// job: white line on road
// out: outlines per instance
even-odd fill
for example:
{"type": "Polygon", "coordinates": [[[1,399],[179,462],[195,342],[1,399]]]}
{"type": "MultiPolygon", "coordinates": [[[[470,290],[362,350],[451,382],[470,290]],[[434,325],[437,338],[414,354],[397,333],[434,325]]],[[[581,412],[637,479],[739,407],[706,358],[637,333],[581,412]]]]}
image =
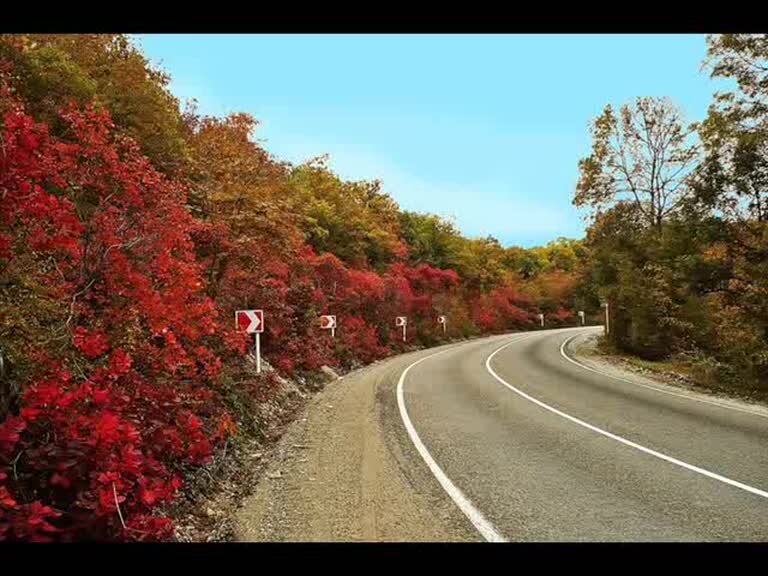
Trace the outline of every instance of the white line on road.
{"type": "Polygon", "coordinates": [[[606,373],[586,365],[574,359],[565,352],[565,348],[570,341],[583,334],[579,333],[572,336],[563,341],[560,347],[560,354],[568,361],[584,369],[601,375],[606,377],[659,392],[684,398],[688,400],[696,401],[709,404],[736,411],[768,419],[768,415],[742,408],[725,404],[717,401],[693,396],[663,389],[662,388],[633,381],[606,373]]]}
{"type": "Polygon", "coordinates": [[[486,368],[492,376],[502,384],[517,394],[539,406],[578,425],[650,455],[702,475],[764,498],[768,498],[768,492],[723,476],[702,468],[687,463],[636,443],[586,422],[559,410],[531,396],[508,383],[495,372],[491,365],[491,360],[495,355],[515,342],[515,340],[503,345],[490,354],[486,360],[486,368]]]}
{"type": "Polygon", "coordinates": [[[432,473],[452,500],[483,537],[488,542],[506,542],[506,540],[461,491],[446,475],[433,458],[421,440],[409,416],[405,405],[403,388],[406,377],[411,368],[426,360],[453,349],[449,348],[426,356],[410,364],[402,373],[398,382],[396,392],[399,411],[407,432],[412,442],[432,473]]]}

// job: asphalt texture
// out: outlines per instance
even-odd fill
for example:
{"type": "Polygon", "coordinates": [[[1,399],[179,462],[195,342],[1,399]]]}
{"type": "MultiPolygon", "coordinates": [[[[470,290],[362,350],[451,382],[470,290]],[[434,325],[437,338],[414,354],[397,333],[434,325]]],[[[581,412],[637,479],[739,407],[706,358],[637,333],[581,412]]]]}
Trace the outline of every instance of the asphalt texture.
{"type": "Polygon", "coordinates": [[[482,536],[434,477],[406,429],[395,395],[402,372],[416,361],[403,380],[403,400],[414,428],[435,463],[504,539],[514,541],[768,541],[768,411],[750,412],[699,400],[697,394],[671,394],[649,387],[595,373],[566,360],[561,350],[579,360],[573,348],[600,328],[577,328],[496,336],[400,356],[374,365],[333,383],[313,400],[283,440],[269,471],[240,512],[238,533],[241,540],[274,541],[482,541],[482,536]]]}

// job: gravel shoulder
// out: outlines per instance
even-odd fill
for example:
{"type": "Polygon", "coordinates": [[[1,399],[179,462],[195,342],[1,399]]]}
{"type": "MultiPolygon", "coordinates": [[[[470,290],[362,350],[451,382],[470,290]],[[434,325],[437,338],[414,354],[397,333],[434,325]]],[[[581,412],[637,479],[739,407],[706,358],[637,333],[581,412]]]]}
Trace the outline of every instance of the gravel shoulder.
{"type": "Polygon", "coordinates": [[[311,399],[270,454],[264,471],[249,498],[244,501],[235,517],[235,537],[240,541],[332,542],[337,541],[391,542],[398,541],[477,541],[479,537],[469,523],[448,498],[423,464],[402,428],[395,401],[395,385],[401,371],[414,360],[433,351],[422,351],[379,362],[345,376],[331,383],[311,399]]]}
{"type": "Polygon", "coordinates": [[[750,401],[717,391],[706,389],[693,383],[686,376],[669,372],[661,374],[647,370],[630,363],[620,356],[602,353],[597,347],[599,334],[593,333],[582,335],[574,339],[568,346],[569,355],[580,362],[609,376],[627,380],[673,393],[687,396],[693,399],[716,403],[741,410],[745,410],[768,417],[768,404],[754,401],[750,401]]]}

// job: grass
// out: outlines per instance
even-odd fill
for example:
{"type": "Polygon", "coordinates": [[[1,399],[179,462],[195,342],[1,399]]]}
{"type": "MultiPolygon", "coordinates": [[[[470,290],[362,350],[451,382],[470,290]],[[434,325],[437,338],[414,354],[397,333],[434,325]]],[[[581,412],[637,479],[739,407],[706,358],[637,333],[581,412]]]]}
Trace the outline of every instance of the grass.
{"type": "Polygon", "coordinates": [[[768,390],[748,380],[730,370],[728,366],[718,363],[711,358],[678,356],[660,360],[647,360],[618,349],[601,336],[598,341],[596,348],[596,354],[621,360],[630,368],[636,368],[660,376],[664,380],[677,380],[681,377],[690,385],[701,390],[718,393],[740,399],[768,403],[768,390]]]}

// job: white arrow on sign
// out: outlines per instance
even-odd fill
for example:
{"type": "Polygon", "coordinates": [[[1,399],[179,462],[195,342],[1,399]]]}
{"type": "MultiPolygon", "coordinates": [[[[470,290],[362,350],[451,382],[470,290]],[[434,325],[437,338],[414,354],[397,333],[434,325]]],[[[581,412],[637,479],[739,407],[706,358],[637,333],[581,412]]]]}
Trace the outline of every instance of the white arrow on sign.
{"type": "Polygon", "coordinates": [[[236,324],[237,328],[248,333],[261,333],[264,331],[263,312],[262,310],[238,310],[235,314],[236,324]]]}
{"type": "Polygon", "coordinates": [[[438,316],[437,320],[439,324],[445,324],[446,322],[446,316],[442,315],[438,316]]]}
{"type": "Polygon", "coordinates": [[[320,325],[321,329],[330,329],[332,337],[335,338],[336,319],[336,315],[320,315],[320,325]]]}
{"type": "Polygon", "coordinates": [[[261,373],[260,337],[260,335],[264,330],[264,323],[263,310],[239,310],[235,312],[236,327],[242,331],[254,334],[255,344],[254,348],[257,364],[257,373],[261,373]]]}

